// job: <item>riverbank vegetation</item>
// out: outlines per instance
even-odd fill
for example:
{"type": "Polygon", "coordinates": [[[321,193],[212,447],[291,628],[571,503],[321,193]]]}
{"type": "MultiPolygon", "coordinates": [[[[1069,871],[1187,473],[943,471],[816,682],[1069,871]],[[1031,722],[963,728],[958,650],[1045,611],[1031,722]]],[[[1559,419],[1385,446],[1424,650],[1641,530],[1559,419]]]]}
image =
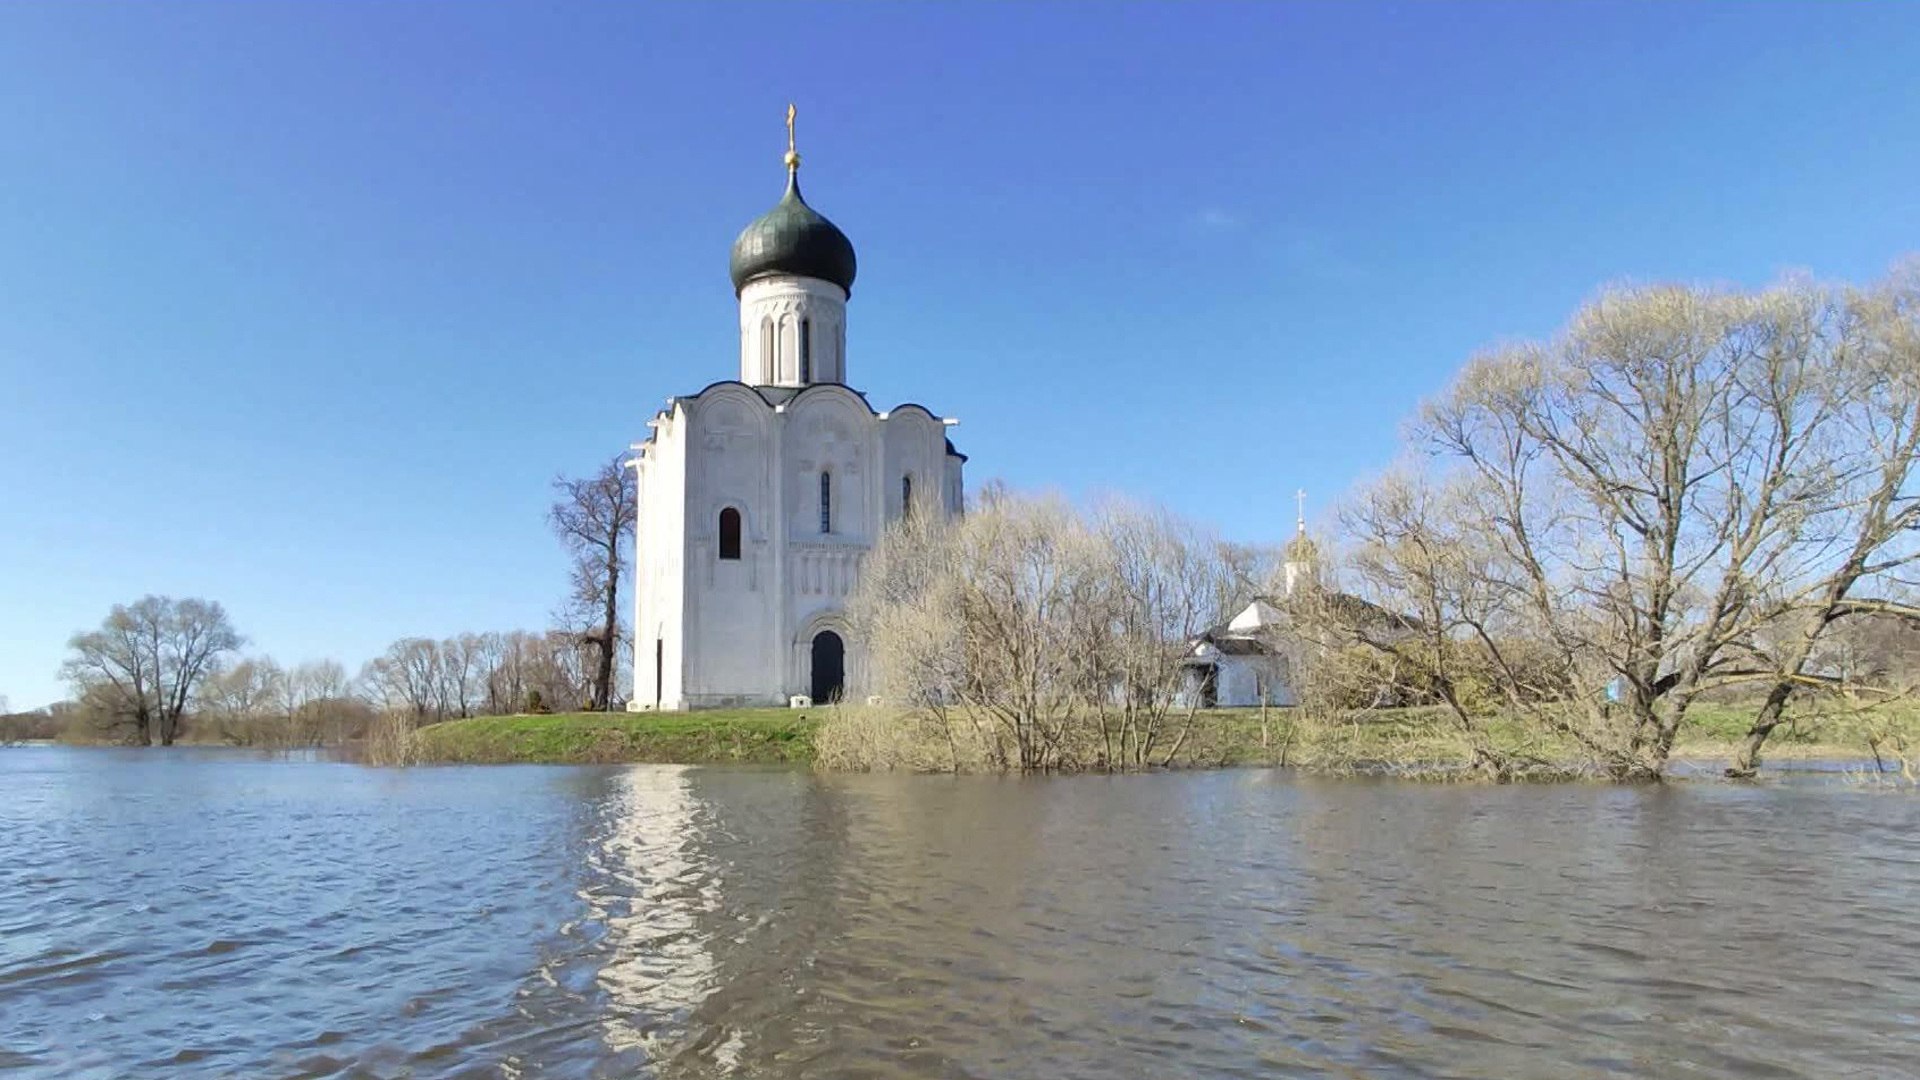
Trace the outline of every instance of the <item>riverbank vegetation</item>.
{"type": "MultiPolygon", "coordinates": [[[[1285,591],[1285,625],[1272,645],[1320,738],[1310,740],[1323,768],[1380,757],[1368,714],[1385,706],[1424,705],[1455,751],[1436,753],[1426,724],[1407,763],[1497,779],[1582,773],[1626,781],[1660,779],[1689,743],[1741,716],[1728,774],[1752,776],[1768,743],[1809,730],[1904,760],[1920,665],[1915,571],[1920,565],[1920,263],[1865,289],[1792,282],[1756,292],[1667,287],[1612,290],[1582,309],[1555,340],[1506,346],[1473,359],[1454,386],[1421,410],[1405,462],[1348,500],[1336,551],[1285,591]]],[[[1181,663],[1196,633],[1231,613],[1217,601],[1235,583],[1203,532],[1160,514],[997,495],[948,525],[914,514],[881,542],[852,606],[859,636],[870,643],[867,682],[911,720],[905,734],[858,715],[820,735],[829,761],[919,768],[1128,769],[1177,763],[1201,724],[1181,663]],[[888,735],[911,745],[880,752],[888,735]]]]}
{"type": "MultiPolygon", "coordinates": [[[[1484,754],[1529,763],[1508,773],[1505,779],[1562,780],[1599,777],[1577,741],[1539,730],[1517,718],[1489,716],[1473,736],[1463,732],[1445,707],[1428,705],[1327,710],[1293,707],[1196,710],[1178,751],[1155,766],[1174,768],[1279,766],[1319,775],[1484,780],[1484,754]]],[[[995,750],[990,727],[956,727],[931,713],[856,707],[828,711],[812,738],[816,764],[830,771],[976,772],[1005,770],[1004,753],[995,750]]],[[[1776,735],[1773,757],[1783,762],[1816,763],[1911,785],[1920,783],[1920,706],[1852,714],[1792,713],[1776,735]]],[[[1722,771],[1741,752],[1758,702],[1699,707],[1676,742],[1668,768],[1698,775],[1722,771]]],[[[1090,766],[1063,762],[1061,769],[1096,767],[1090,766]]]]}
{"type": "MultiPolygon", "coordinates": [[[[355,760],[374,765],[461,764],[754,764],[812,766],[832,771],[980,772],[1006,769],[987,729],[957,729],[927,713],[866,706],[836,706],[812,711],[775,708],[664,713],[575,713],[478,717],[417,726],[405,712],[388,711],[366,716],[355,738],[328,743],[355,760]]],[[[1182,725],[1184,736],[1175,751],[1152,764],[1172,768],[1280,766],[1317,774],[1469,779],[1483,776],[1473,765],[1476,746],[1440,706],[1327,709],[1302,708],[1197,709],[1182,725]]],[[[1920,746],[1920,708],[1876,710],[1863,716],[1790,712],[1775,739],[1774,758],[1846,766],[1862,774],[1911,785],[1917,783],[1913,749],[1920,746]]],[[[1756,704],[1699,706],[1671,756],[1673,764],[1695,774],[1735,760],[1747,733],[1756,704]]],[[[1591,776],[1577,743],[1536,732],[1525,724],[1493,717],[1484,724],[1484,742],[1500,755],[1542,763],[1519,775],[1539,779],[1591,776]]],[[[44,712],[0,714],[0,744],[55,738],[44,712]]],[[[290,744],[253,742],[255,748],[285,748],[290,744]]]]}
{"type": "MultiPolygon", "coordinates": [[[[999,770],[988,735],[943,727],[930,716],[874,706],[836,706],[810,710],[771,708],[628,714],[582,713],[471,718],[407,729],[404,746],[393,732],[368,740],[367,760],[376,764],[602,764],[625,763],[813,765],[831,771],[977,772],[999,770]]],[[[1295,708],[1196,709],[1177,752],[1154,763],[1170,767],[1286,766],[1316,773],[1472,777],[1472,747],[1439,707],[1421,706],[1324,712],[1295,708]]],[[[1878,770],[1898,776],[1902,760],[1891,743],[1920,737],[1920,709],[1890,715],[1887,731],[1848,727],[1826,718],[1798,717],[1783,737],[1779,755],[1787,759],[1855,762],[1872,769],[1877,733],[1882,747],[1878,770]]],[[[1732,760],[1744,738],[1751,708],[1702,707],[1674,756],[1695,766],[1732,760]]],[[[1556,776],[1579,775],[1579,747],[1570,741],[1541,742],[1522,723],[1490,723],[1492,745],[1508,753],[1530,752],[1560,764],[1556,776]]]]}
{"type": "MultiPolygon", "coordinates": [[[[952,769],[978,758],[987,767],[1017,769],[1129,769],[1170,765],[1181,758],[1197,728],[1195,702],[1182,702],[1185,646],[1228,608],[1240,586],[1220,544],[1202,530],[1162,512],[1114,503],[1083,513],[1058,498],[1024,498],[990,490],[966,516],[945,522],[932,513],[909,514],[888,533],[869,560],[849,610],[858,639],[867,643],[866,681],[890,709],[932,727],[952,769]]],[[[882,724],[850,711],[848,724],[882,724]]]]}
{"type": "MultiPolygon", "coordinates": [[[[1425,779],[1486,779],[1475,763],[1476,741],[1463,735],[1442,707],[1410,706],[1326,712],[1303,708],[1240,708],[1197,710],[1187,739],[1165,768],[1264,766],[1292,768],[1319,775],[1360,775],[1425,779]]],[[[862,707],[831,711],[820,723],[813,739],[818,766],[831,771],[981,772],[1003,770],[986,729],[953,729],[926,713],[903,714],[883,709],[862,707]]],[[[1846,768],[1911,784],[1920,782],[1913,750],[1920,747],[1920,707],[1875,714],[1872,723],[1859,723],[1843,717],[1797,716],[1780,733],[1774,756],[1782,761],[1846,768]]],[[[1755,705],[1703,707],[1677,742],[1670,764],[1694,775],[1723,769],[1743,746],[1755,705]]],[[[1485,745],[1514,758],[1530,757],[1537,765],[1508,779],[1576,779],[1600,775],[1588,766],[1577,742],[1542,735],[1523,723],[1497,717],[1486,724],[1485,745]]]]}
{"type": "Polygon", "coordinates": [[[1796,713],[1867,725],[1912,701],[1916,674],[1910,653],[1858,664],[1860,639],[1877,631],[1901,635],[1920,614],[1911,594],[1920,547],[1920,492],[1914,484],[1920,441],[1920,263],[1868,289],[1826,287],[1798,281],[1751,293],[1664,288],[1611,291],[1582,310],[1555,341],[1508,346],[1475,358],[1452,389],[1427,405],[1414,428],[1408,463],[1359,491],[1344,514],[1348,583],[1370,601],[1416,617],[1404,634],[1308,615],[1322,642],[1361,650],[1421,684],[1445,707],[1490,774],[1531,763],[1490,743],[1487,720],[1495,716],[1576,746],[1588,765],[1613,779],[1658,779],[1702,707],[1736,700],[1753,706],[1731,773],[1751,776],[1767,743],[1796,713]]]}

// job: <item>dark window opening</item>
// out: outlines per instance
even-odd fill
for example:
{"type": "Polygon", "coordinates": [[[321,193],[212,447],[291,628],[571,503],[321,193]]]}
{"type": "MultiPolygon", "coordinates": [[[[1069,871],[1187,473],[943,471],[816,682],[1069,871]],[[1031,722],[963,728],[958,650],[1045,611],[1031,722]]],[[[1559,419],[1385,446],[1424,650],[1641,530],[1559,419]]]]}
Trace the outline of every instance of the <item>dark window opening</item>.
{"type": "Polygon", "coordinates": [[[911,475],[902,476],[901,503],[901,515],[903,520],[911,518],[913,511],[913,493],[911,475]]]}
{"type": "Polygon", "coordinates": [[[821,471],[819,479],[819,513],[820,533],[829,534],[832,530],[832,505],[831,476],[827,471],[821,471]]]}
{"type": "Polygon", "coordinates": [[[722,510],[719,516],[719,532],[718,557],[723,560],[739,560],[741,556],[741,516],[739,510],[729,507],[722,510]]]}
{"type": "Polygon", "coordinates": [[[800,382],[809,384],[812,380],[811,333],[811,323],[809,319],[802,319],[800,325],[799,349],[800,357],[800,382]]]}

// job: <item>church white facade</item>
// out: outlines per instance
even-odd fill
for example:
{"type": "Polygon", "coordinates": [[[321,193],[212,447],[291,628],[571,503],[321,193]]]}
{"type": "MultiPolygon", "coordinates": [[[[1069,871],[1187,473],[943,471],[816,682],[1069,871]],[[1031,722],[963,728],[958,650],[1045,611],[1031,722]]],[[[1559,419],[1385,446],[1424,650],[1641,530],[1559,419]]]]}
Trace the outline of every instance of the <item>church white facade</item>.
{"type": "Polygon", "coordinates": [[[964,458],[945,436],[952,423],[915,403],[877,412],[847,381],[847,308],[856,268],[853,246],[839,229],[805,203],[799,191],[789,112],[788,188],[775,208],[743,229],[732,250],[731,274],[739,304],[739,376],[667,401],[638,450],[634,687],[629,710],[788,704],[796,695],[822,702],[836,698],[860,671],[864,651],[844,616],[866,555],[890,522],[907,513],[956,514],[962,507],[964,458]]]}

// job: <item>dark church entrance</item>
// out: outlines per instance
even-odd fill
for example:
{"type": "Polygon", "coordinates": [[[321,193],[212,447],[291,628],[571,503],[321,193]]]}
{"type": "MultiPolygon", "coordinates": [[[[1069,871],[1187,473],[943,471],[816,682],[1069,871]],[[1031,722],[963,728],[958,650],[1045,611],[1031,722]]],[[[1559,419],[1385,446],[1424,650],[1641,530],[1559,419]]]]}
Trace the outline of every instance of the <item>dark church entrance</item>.
{"type": "Polygon", "coordinates": [[[822,631],[814,637],[811,649],[811,697],[815,703],[824,704],[838,700],[843,694],[845,675],[845,649],[841,637],[833,631],[822,631]]]}

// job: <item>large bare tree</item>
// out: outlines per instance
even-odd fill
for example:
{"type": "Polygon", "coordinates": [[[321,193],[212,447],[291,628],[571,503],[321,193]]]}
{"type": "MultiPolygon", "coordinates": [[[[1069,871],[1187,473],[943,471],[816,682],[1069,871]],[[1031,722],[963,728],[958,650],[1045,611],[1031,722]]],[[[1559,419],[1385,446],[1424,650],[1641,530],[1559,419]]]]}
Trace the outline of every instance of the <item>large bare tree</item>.
{"type": "MultiPolygon", "coordinates": [[[[1804,546],[1812,555],[1810,571],[1779,584],[1767,598],[1779,623],[1761,654],[1771,661],[1772,680],[1728,775],[1749,778],[1759,768],[1763,744],[1782,723],[1790,699],[1823,691],[1838,682],[1854,689],[1863,684],[1822,656],[1821,647],[1851,620],[1888,619],[1920,623],[1920,609],[1888,589],[1905,584],[1900,577],[1920,561],[1920,385],[1920,262],[1911,262],[1874,288],[1826,294],[1816,342],[1823,375],[1817,389],[1830,416],[1835,449],[1813,508],[1804,546]]],[[[1893,685],[1868,683],[1866,692],[1895,696],[1893,685]]]]}
{"type": "Polygon", "coordinates": [[[178,735],[181,719],[199,684],[223,655],[239,648],[242,640],[218,602],[148,595],[131,605],[116,605],[98,630],[76,634],[69,642],[71,653],[61,672],[76,687],[77,696],[102,699],[132,727],[132,742],[150,746],[156,733],[163,746],[172,745],[178,735]]]}
{"type": "Polygon", "coordinates": [[[620,454],[591,474],[580,478],[557,477],[553,484],[557,496],[548,513],[549,523],[571,556],[571,592],[562,616],[580,640],[594,651],[591,708],[607,710],[612,704],[617,651],[622,638],[619,602],[620,585],[626,571],[637,513],[636,474],[620,454]]]}
{"type": "MultiPolygon", "coordinates": [[[[1897,545],[1911,533],[1916,415],[1913,397],[1912,303],[1891,287],[1853,294],[1791,281],[1756,293],[1664,287],[1614,290],[1585,307],[1558,339],[1505,347],[1475,358],[1454,388],[1426,409],[1416,440],[1430,463],[1416,481],[1434,492],[1412,517],[1379,514],[1393,501],[1377,491],[1363,500],[1374,579],[1410,586],[1408,598],[1480,649],[1509,708],[1583,747],[1606,772],[1621,779],[1660,777],[1689,710],[1703,694],[1739,686],[1773,686],[1749,744],[1753,760],[1786,700],[1809,680],[1808,661],[1828,624],[1863,605],[1851,592],[1861,581],[1885,577],[1914,556],[1897,545]]],[[[1445,636],[1427,643],[1443,659],[1453,642],[1445,636]]]]}
{"type": "Polygon", "coordinates": [[[1510,597],[1528,632],[1559,651],[1575,693],[1570,701],[1536,713],[1585,747],[1608,773],[1619,778],[1658,778],[1689,710],[1701,692],[1755,674],[1756,586],[1795,575],[1810,504],[1827,478],[1829,441],[1819,435],[1831,417],[1815,386],[1820,374],[1807,340],[1819,318],[1800,291],[1788,288],[1753,296],[1666,287],[1610,292],[1581,311],[1565,335],[1550,344],[1514,346],[1476,359],[1454,390],[1426,412],[1427,444],[1463,466],[1454,479],[1495,545],[1485,586],[1510,597]]]}

